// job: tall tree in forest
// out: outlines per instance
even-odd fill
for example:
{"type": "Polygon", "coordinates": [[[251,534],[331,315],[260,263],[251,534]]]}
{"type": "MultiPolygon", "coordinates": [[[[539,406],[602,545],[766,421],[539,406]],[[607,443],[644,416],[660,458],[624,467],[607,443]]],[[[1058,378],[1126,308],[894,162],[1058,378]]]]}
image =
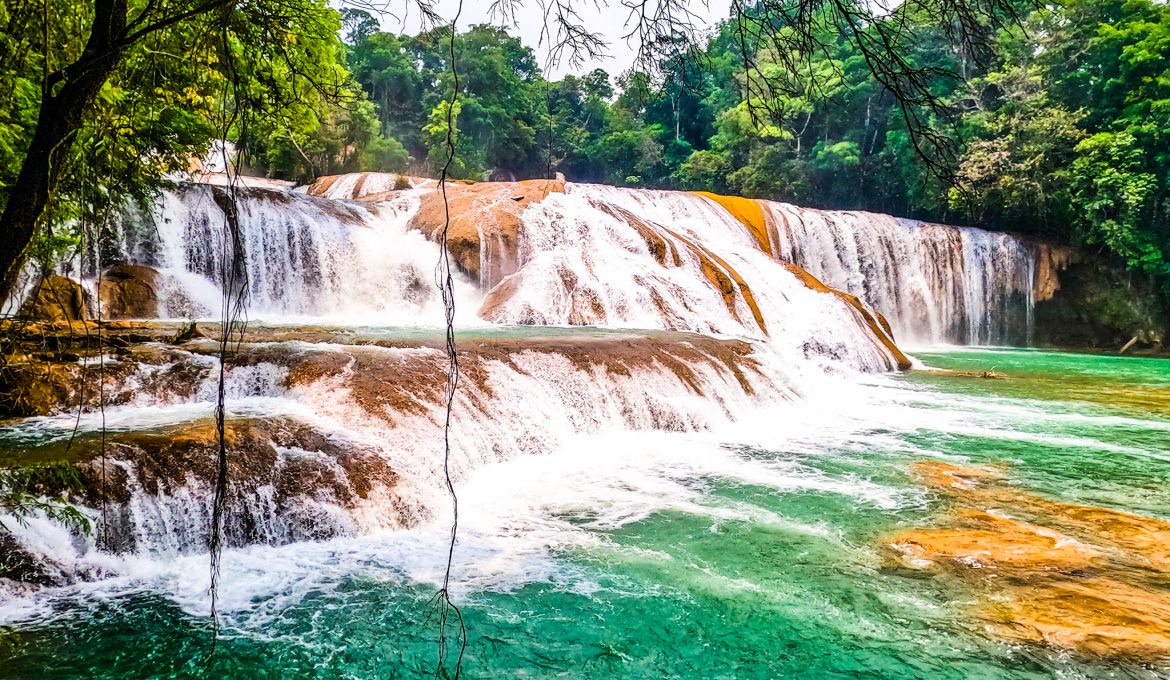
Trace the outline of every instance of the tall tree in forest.
{"type": "Polygon", "coordinates": [[[972,217],[1005,228],[1035,231],[1097,247],[1170,285],[1170,6],[1149,0],[1073,0],[1034,13],[1023,27],[1011,30],[999,40],[996,68],[972,82],[978,109],[967,117],[977,136],[964,155],[959,169],[964,202],[972,217]]]}

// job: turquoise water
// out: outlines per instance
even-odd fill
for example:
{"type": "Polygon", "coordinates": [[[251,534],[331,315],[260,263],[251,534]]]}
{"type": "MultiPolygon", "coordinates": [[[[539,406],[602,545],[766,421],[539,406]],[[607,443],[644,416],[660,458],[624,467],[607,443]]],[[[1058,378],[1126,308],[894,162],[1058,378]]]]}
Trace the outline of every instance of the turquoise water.
{"type": "MultiPolygon", "coordinates": [[[[1007,373],[1003,381],[919,373],[868,379],[843,394],[812,396],[808,402],[750,415],[730,431],[699,434],[629,433],[583,437],[564,450],[486,466],[460,485],[465,521],[457,556],[455,599],[467,620],[468,640],[464,677],[895,678],[1033,678],[1170,677],[1170,669],[1126,659],[1094,660],[1040,646],[1007,643],[991,637],[970,613],[974,595],[943,579],[895,567],[885,547],[892,532],[937,522],[948,501],[914,477],[912,463],[928,459],[1004,466],[1011,485],[1046,498],[1170,518],[1170,361],[1011,350],[970,350],[916,355],[932,367],[1007,373]]],[[[9,603],[0,632],[0,677],[73,678],[173,677],[320,678],[414,677],[434,673],[436,624],[431,604],[443,549],[441,525],[332,542],[230,551],[224,559],[224,630],[215,656],[207,663],[206,557],[121,563],[116,577],[9,603]]]]}

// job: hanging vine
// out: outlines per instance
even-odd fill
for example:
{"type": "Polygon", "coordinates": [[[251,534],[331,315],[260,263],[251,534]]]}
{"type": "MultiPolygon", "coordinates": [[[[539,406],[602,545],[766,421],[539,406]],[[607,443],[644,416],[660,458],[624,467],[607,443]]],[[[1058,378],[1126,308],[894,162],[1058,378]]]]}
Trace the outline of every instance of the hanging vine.
{"type": "Polygon", "coordinates": [[[239,171],[232,172],[232,162],[226,141],[233,128],[241,141],[246,140],[248,132],[248,115],[239,104],[238,95],[241,91],[241,77],[235,63],[227,23],[219,28],[228,79],[224,82],[218,126],[220,145],[218,149],[227,178],[224,191],[215,193],[216,201],[224,215],[220,284],[222,290],[216,400],[214,412],[217,451],[216,470],[209,536],[210,570],[209,592],[210,602],[210,618],[213,635],[207,661],[212,659],[217,647],[220,629],[218,599],[224,541],[224,521],[226,516],[229,486],[229,455],[226,432],[226,383],[229,360],[233,351],[233,338],[237,347],[242,342],[246,328],[244,317],[249,289],[239,219],[239,171]]]}
{"type": "Polygon", "coordinates": [[[443,469],[446,487],[452,503],[452,520],[444,573],[441,587],[432,600],[438,608],[438,625],[439,631],[436,676],[459,678],[467,643],[467,633],[462,611],[450,598],[450,584],[459,520],[459,503],[452,479],[450,462],[451,452],[450,434],[454,401],[460,378],[459,362],[454,331],[455,308],[454,283],[448,248],[448,236],[451,220],[447,191],[449,172],[455,158],[456,148],[454,112],[459,93],[459,74],[457,66],[456,43],[457,24],[463,8],[461,0],[450,25],[449,48],[450,67],[453,80],[451,96],[446,111],[446,158],[440,174],[439,184],[444,206],[444,224],[439,236],[440,255],[435,271],[445,310],[445,347],[449,364],[443,430],[443,469]],[[457,625],[456,644],[458,651],[455,659],[453,672],[447,669],[449,654],[448,630],[453,616],[457,625]]]}

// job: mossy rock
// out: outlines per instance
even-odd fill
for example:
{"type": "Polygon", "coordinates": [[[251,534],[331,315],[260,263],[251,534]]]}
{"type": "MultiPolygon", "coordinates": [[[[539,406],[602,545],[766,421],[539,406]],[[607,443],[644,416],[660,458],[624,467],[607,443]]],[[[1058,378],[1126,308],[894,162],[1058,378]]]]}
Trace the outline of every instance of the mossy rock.
{"type": "Polygon", "coordinates": [[[1052,299],[1037,303],[1035,315],[1035,341],[1039,344],[1063,347],[1117,350],[1133,337],[1142,348],[1161,347],[1170,331],[1170,306],[1161,290],[1146,277],[1126,271],[1120,264],[1098,261],[1090,261],[1072,265],[1060,275],[1060,287],[1052,299]]]}

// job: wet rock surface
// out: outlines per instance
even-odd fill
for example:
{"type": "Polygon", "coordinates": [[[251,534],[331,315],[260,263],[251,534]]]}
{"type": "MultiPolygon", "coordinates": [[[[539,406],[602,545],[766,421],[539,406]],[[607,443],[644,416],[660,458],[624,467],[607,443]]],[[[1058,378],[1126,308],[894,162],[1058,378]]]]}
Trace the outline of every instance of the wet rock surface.
{"type": "Polygon", "coordinates": [[[1011,642],[1040,644],[1090,657],[1160,662],[1170,658],[1170,522],[1105,508],[1057,502],[1013,487],[1006,478],[1007,470],[989,467],[966,467],[936,460],[916,464],[915,473],[946,500],[949,508],[938,527],[907,529],[887,538],[888,556],[898,568],[932,573],[974,596],[971,612],[989,634],[1011,642]]]}
{"type": "Polygon", "coordinates": [[[156,318],[159,314],[159,288],[161,284],[161,278],[157,270],[147,266],[121,263],[109,268],[103,273],[98,286],[98,293],[103,318],[116,319],[125,319],[129,318],[146,319],[156,318]]]}
{"type": "Polygon", "coordinates": [[[857,297],[828,287],[810,274],[796,265],[784,262],[785,267],[810,289],[833,295],[847,304],[869,329],[874,339],[890,354],[899,370],[908,370],[912,367],[912,363],[908,356],[896,345],[889,330],[888,321],[883,324],[884,318],[879,313],[875,313],[866,308],[857,297]]]}
{"type": "MultiPolygon", "coordinates": [[[[367,447],[292,418],[232,418],[224,427],[229,482],[224,532],[225,545],[276,544],[328,538],[364,528],[345,520],[345,513],[368,501],[383,514],[377,525],[391,527],[409,525],[413,518],[393,493],[399,477],[384,457],[367,447]]],[[[94,536],[103,550],[115,552],[201,552],[206,550],[219,456],[219,436],[213,419],[201,419],[153,429],[88,433],[6,454],[3,463],[43,461],[67,462],[79,469],[82,491],[46,488],[37,491],[50,495],[64,493],[71,503],[89,509],[95,521],[94,536]]],[[[25,574],[36,576],[36,561],[22,560],[18,565],[25,574]]]]}
{"type": "MultiPolygon", "coordinates": [[[[890,355],[899,370],[908,370],[912,365],[910,360],[897,346],[889,323],[880,311],[868,309],[858,297],[828,286],[794,262],[781,261],[782,265],[809,289],[833,295],[847,304],[870,331],[873,337],[890,355]]],[[[779,237],[777,227],[768,217],[761,204],[756,200],[739,197],[718,195],[707,192],[696,192],[717,203],[742,224],[755,240],[761,251],[779,259],[779,237]]],[[[718,280],[713,278],[712,284],[727,290],[718,280]]],[[[750,297],[751,293],[745,286],[741,286],[745,291],[745,296],[750,297]]],[[[749,306],[755,309],[754,301],[749,300],[749,306]]],[[[709,269],[704,266],[704,274],[709,269]]]]}
{"type": "Polygon", "coordinates": [[[430,191],[422,196],[419,208],[410,225],[435,241],[444,227],[448,227],[447,237],[448,251],[458,267],[474,279],[486,290],[491,288],[520,268],[519,249],[522,222],[520,215],[531,203],[540,201],[553,192],[564,193],[564,182],[555,180],[528,180],[519,182],[487,182],[471,184],[447,183],[447,207],[439,190],[430,191]]]}
{"type": "Polygon", "coordinates": [[[45,322],[28,324],[0,320],[0,410],[0,419],[17,417],[46,416],[72,410],[97,408],[100,404],[113,405],[124,403],[133,396],[126,381],[140,372],[143,366],[160,367],[161,371],[145,378],[174,386],[177,394],[182,396],[184,382],[170,372],[170,366],[178,357],[176,350],[167,344],[174,337],[176,325],[170,324],[135,324],[120,322],[45,322]]]}
{"type": "Polygon", "coordinates": [[[83,321],[87,318],[85,294],[79,282],[69,278],[54,274],[43,277],[37,284],[28,298],[21,307],[19,316],[36,321],[61,322],[83,321]]]}

